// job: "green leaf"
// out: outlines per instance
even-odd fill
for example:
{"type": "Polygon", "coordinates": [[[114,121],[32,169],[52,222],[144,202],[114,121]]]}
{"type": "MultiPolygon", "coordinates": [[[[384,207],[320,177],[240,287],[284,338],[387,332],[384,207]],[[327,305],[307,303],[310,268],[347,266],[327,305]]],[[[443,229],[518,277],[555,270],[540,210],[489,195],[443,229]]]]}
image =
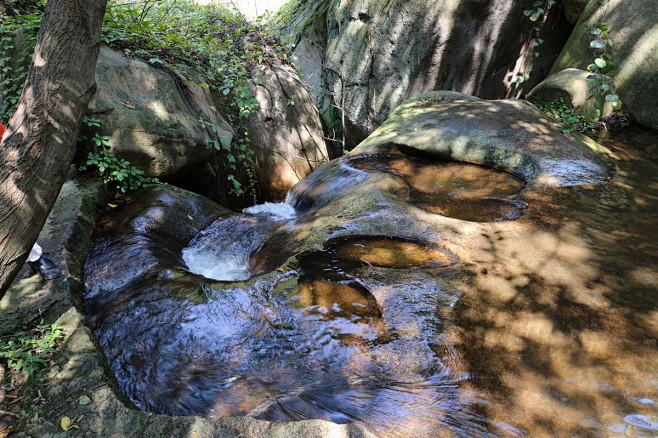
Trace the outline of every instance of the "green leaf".
{"type": "Polygon", "coordinates": [[[597,49],[601,49],[605,47],[605,43],[602,41],[597,39],[590,42],[590,46],[597,49]]]}
{"type": "Polygon", "coordinates": [[[605,60],[601,58],[596,58],[594,62],[598,68],[599,67],[601,69],[605,68],[607,64],[605,60]]]}
{"type": "Polygon", "coordinates": [[[539,19],[540,15],[540,13],[536,11],[530,16],[530,20],[533,22],[537,21],[539,19]]]}
{"type": "Polygon", "coordinates": [[[608,102],[617,102],[619,99],[618,95],[615,95],[609,94],[605,96],[605,100],[608,102]]]}
{"type": "Polygon", "coordinates": [[[602,30],[598,28],[595,28],[591,29],[590,33],[594,35],[596,35],[601,34],[602,30]]]}

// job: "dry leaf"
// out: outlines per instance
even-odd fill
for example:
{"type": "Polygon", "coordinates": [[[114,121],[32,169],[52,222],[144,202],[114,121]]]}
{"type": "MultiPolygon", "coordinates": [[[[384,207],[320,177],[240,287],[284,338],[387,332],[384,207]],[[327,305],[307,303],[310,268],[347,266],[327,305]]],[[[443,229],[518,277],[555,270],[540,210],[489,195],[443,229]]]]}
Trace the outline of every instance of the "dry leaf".
{"type": "Polygon", "coordinates": [[[22,400],[23,398],[23,396],[21,396],[16,398],[8,404],[11,404],[9,405],[14,404],[22,400]]]}
{"type": "Polygon", "coordinates": [[[5,438],[10,434],[16,430],[16,429],[11,426],[8,427],[2,430],[0,430],[0,438],[5,438]]]}
{"type": "Polygon", "coordinates": [[[193,217],[189,215],[186,216],[191,220],[193,220],[193,217]]]}
{"type": "Polygon", "coordinates": [[[71,429],[77,429],[80,427],[76,425],[71,425],[71,421],[69,417],[66,416],[61,418],[60,424],[61,428],[65,431],[67,431],[71,429]]]}
{"type": "Polygon", "coordinates": [[[57,214],[52,215],[52,219],[54,219],[58,217],[60,215],[56,213],[57,214]]]}
{"type": "Polygon", "coordinates": [[[91,399],[87,396],[85,395],[83,395],[79,397],[78,402],[79,405],[87,405],[91,403],[91,399]]]}
{"type": "Polygon", "coordinates": [[[121,102],[121,104],[130,109],[135,109],[135,106],[129,103],[125,102],[121,102]]]}

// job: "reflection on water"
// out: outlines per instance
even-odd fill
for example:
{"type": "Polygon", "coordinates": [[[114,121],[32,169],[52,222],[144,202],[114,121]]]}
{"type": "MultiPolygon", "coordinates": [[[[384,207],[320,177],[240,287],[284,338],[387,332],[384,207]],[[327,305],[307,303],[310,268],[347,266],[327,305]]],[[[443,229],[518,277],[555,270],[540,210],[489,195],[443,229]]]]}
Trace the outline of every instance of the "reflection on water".
{"type": "Polygon", "coordinates": [[[509,173],[467,163],[450,161],[443,162],[415,157],[396,155],[373,155],[369,156],[358,156],[348,160],[350,166],[370,172],[391,173],[403,179],[410,189],[409,203],[438,214],[459,219],[478,222],[510,220],[519,217],[522,209],[527,206],[524,202],[507,198],[514,196],[524,188],[525,182],[520,178],[509,173]]]}
{"type": "Polygon", "coordinates": [[[467,256],[462,264],[456,255],[437,242],[397,237],[357,235],[330,239],[314,249],[295,254],[296,264],[277,270],[293,249],[263,245],[273,234],[284,233],[296,219],[293,214],[270,214],[279,207],[267,206],[249,215],[223,217],[194,238],[180,257],[186,242],[173,243],[139,228],[133,234],[105,230],[97,240],[86,266],[86,310],[123,391],[143,410],[173,415],[248,416],[282,422],[316,418],[342,423],[355,421],[381,437],[492,436],[569,436],[636,437],[657,436],[658,402],[658,150],[656,133],[633,130],[603,135],[599,140],[613,151],[619,165],[610,183],[523,191],[524,183],[512,175],[467,165],[440,164],[397,156],[355,157],[314,173],[292,191],[289,201],[312,227],[315,210],[342,191],[382,171],[401,179],[410,189],[398,198],[442,215],[471,220],[462,229],[446,218],[437,221],[467,256]],[[207,270],[191,270],[197,256],[205,261],[207,270]]]}

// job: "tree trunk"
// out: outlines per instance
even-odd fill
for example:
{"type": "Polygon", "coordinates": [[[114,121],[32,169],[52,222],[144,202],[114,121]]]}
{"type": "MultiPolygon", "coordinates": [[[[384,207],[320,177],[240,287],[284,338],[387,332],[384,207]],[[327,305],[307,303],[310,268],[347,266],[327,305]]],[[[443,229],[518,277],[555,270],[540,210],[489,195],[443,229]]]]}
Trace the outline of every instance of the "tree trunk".
{"type": "Polygon", "coordinates": [[[88,103],[95,91],[94,72],[99,49],[101,28],[107,0],[48,0],[46,7],[32,64],[16,110],[8,125],[4,140],[0,145],[0,297],[1,299],[26,259],[54,203],[65,178],[75,151],[78,134],[88,103]]]}

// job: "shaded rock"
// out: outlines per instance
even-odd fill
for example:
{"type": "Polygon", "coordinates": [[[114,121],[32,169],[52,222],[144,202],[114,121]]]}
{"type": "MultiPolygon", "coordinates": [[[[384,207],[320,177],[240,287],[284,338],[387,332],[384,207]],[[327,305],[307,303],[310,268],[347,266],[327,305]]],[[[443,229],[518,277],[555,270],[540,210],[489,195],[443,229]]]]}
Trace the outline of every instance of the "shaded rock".
{"type": "Polygon", "coordinates": [[[562,4],[564,8],[565,16],[568,22],[573,25],[577,23],[578,20],[589,0],[562,0],[562,4]]]}
{"type": "Polygon", "coordinates": [[[489,2],[452,0],[436,3],[423,0],[369,1],[362,0],[347,2],[332,2],[327,13],[327,50],[326,62],[330,80],[328,88],[337,95],[335,103],[340,106],[344,87],[348,139],[356,145],[381,124],[396,107],[406,99],[419,93],[437,89],[448,89],[471,94],[484,98],[519,97],[523,89],[513,80],[517,73],[526,71],[532,62],[533,74],[528,85],[532,86],[544,77],[569,34],[569,26],[557,8],[550,8],[540,37],[547,42],[541,48],[542,56],[529,58],[528,32],[534,24],[525,18],[523,14],[526,4],[501,0],[489,2]]]}
{"type": "MultiPolygon", "coordinates": [[[[591,94],[591,85],[587,82],[587,78],[591,73],[584,70],[570,68],[561,71],[550,76],[530,91],[526,97],[529,101],[534,102],[536,101],[551,102],[561,97],[567,106],[575,108],[578,113],[584,116],[592,119],[596,119],[596,103],[595,98],[589,98],[591,94]]],[[[604,96],[599,96],[599,106],[603,108],[601,117],[607,117],[612,113],[613,109],[611,103],[604,100],[604,96]]]]}
{"type": "Polygon", "coordinates": [[[440,93],[428,92],[407,100],[365,141],[349,155],[380,153],[396,149],[409,149],[438,155],[448,158],[496,167],[521,175],[531,184],[552,185],[576,185],[604,181],[611,175],[611,161],[606,149],[580,133],[565,134],[555,127],[552,121],[531,104],[523,100],[504,100],[488,101],[450,100],[442,98],[440,93]]]}
{"type": "Polygon", "coordinates": [[[101,126],[95,132],[110,137],[110,151],[118,157],[126,159],[149,176],[160,177],[170,177],[186,167],[204,162],[214,155],[214,151],[208,148],[211,140],[229,142],[234,138],[232,129],[220,113],[209,109],[211,105],[219,109],[219,102],[208,92],[177,73],[169,73],[154,67],[139,59],[129,59],[103,45],[100,51],[96,73],[98,90],[89,105],[88,115],[100,119],[101,126]],[[199,121],[200,116],[218,127],[218,134],[214,134],[199,121]]]}
{"type": "Polygon", "coordinates": [[[607,22],[612,44],[611,51],[615,67],[609,74],[615,79],[618,94],[623,103],[622,111],[630,113],[641,124],[658,129],[658,107],[654,99],[658,94],[658,76],[655,69],[658,64],[658,26],[656,26],[655,12],[658,8],[658,0],[641,0],[633,1],[611,0],[590,0],[568,41],[552,68],[551,72],[556,73],[567,68],[575,68],[584,69],[595,60],[598,52],[589,45],[593,38],[590,30],[602,22],[607,22]]]}
{"type": "Polygon", "coordinates": [[[253,113],[249,121],[250,144],[255,153],[256,172],[265,200],[283,200],[289,189],[317,167],[330,160],[323,136],[323,131],[319,113],[301,80],[292,67],[276,66],[272,68],[258,67],[251,73],[255,86],[254,94],[261,111],[253,113]]]}

